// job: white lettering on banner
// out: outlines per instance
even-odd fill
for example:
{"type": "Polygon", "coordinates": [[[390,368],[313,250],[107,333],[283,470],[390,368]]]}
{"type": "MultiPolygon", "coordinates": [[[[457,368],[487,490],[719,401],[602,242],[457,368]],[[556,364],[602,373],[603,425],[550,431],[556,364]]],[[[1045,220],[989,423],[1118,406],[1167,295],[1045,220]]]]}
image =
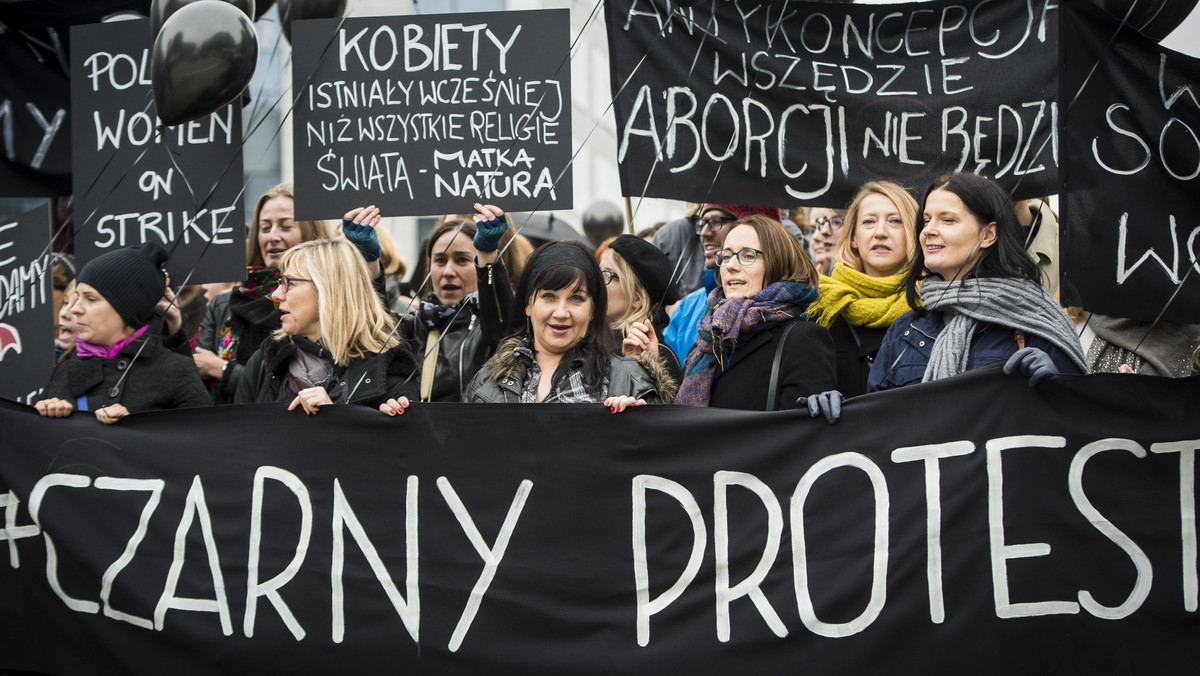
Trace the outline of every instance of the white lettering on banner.
{"type": "MultiPolygon", "coordinates": [[[[8,270],[2,270],[17,260],[14,255],[0,259],[0,320],[47,305],[47,289],[50,285],[43,282],[50,269],[50,257],[40,256],[23,265],[14,266],[8,270]]],[[[0,234],[0,256],[4,256],[4,251],[13,245],[13,241],[0,234]]],[[[0,233],[13,229],[19,224],[15,223],[0,225],[0,233]]]]}
{"type": "Polygon", "coordinates": [[[152,142],[158,144],[163,142],[165,134],[170,134],[177,146],[217,144],[231,145],[234,141],[233,118],[233,106],[227,106],[205,117],[169,128],[163,127],[157,116],[144,111],[129,112],[124,108],[118,109],[115,119],[103,119],[101,111],[95,110],[92,115],[95,129],[96,151],[103,150],[109,144],[114,149],[120,149],[123,143],[128,147],[141,147],[152,142]]]}
{"type": "Polygon", "coordinates": [[[338,48],[339,66],[341,70],[386,71],[399,61],[405,72],[410,73],[426,70],[443,71],[478,70],[481,60],[497,61],[501,73],[507,73],[507,56],[521,30],[519,24],[507,38],[498,35],[486,24],[467,25],[458,23],[434,25],[428,35],[419,24],[404,24],[402,37],[398,37],[390,26],[385,25],[374,29],[369,39],[365,39],[370,28],[363,28],[351,37],[346,29],[338,29],[338,48]],[[481,59],[480,49],[494,49],[494,54],[481,59]],[[486,42],[480,39],[481,34],[487,38],[486,42]]]}
{"type": "MultiPolygon", "coordinates": [[[[1152,259],[1160,266],[1173,285],[1181,284],[1187,273],[1187,267],[1181,275],[1180,264],[1180,239],[1176,217],[1172,213],[1168,218],[1168,228],[1172,250],[1171,260],[1169,264],[1160,256],[1153,246],[1147,248],[1145,252],[1131,264],[1127,264],[1130,212],[1123,212],[1118,220],[1118,241],[1116,267],[1116,282],[1122,286],[1142,264],[1152,259]]],[[[1190,266],[1200,272],[1200,264],[1196,246],[1197,237],[1200,236],[1200,224],[1187,235],[1185,245],[1190,266]]],[[[1151,228],[1143,226],[1135,226],[1135,232],[1148,232],[1151,228]]]]}
{"type": "Polygon", "coordinates": [[[1007,561],[1013,559],[1049,556],[1052,547],[1046,543],[1007,544],[1005,540],[1004,519],[1002,453],[1007,450],[1027,448],[1065,448],[1066,440],[1061,437],[1030,435],[1020,435],[990,440],[986,444],[987,461],[989,538],[992,568],[993,587],[996,615],[1001,618],[1030,617],[1059,614],[1075,614],[1079,612],[1079,604],[1067,601],[1011,602],[1008,581],[1007,561]]]}
{"type": "MultiPolygon", "coordinates": [[[[221,536],[239,538],[237,528],[250,526],[245,576],[234,562],[221,559],[203,483],[195,475],[179,509],[163,510],[161,497],[171,494],[164,479],[48,473],[32,484],[26,503],[31,525],[17,525],[20,501],[14,493],[0,494],[12,567],[20,566],[16,551],[41,534],[47,584],[69,610],[118,621],[149,631],[166,631],[166,612],[171,609],[218,614],[209,631],[233,636],[225,579],[246,579],[243,637],[252,639],[271,632],[255,631],[259,601],[265,597],[296,641],[312,640],[283,597],[309,561],[314,504],[331,504],[330,541],[331,642],[340,644],[346,635],[346,608],[387,598],[416,645],[420,645],[418,476],[408,475],[396,532],[403,528],[401,552],[376,548],[337,477],[324,495],[315,496],[297,475],[269,464],[255,470],[248,519],[227,514],[228,500],[214,513],[227,520],[221,536]],[[81,499],[112,499],[138,492],[146,494],[127,529],[115,529],[103,549],[114,553],[114,561],[74,568],[68,595],[60,579],[60,561],[79,559],[78,542],[67,542],[62,520],[78,513],[81,499]],[[384,593],[349,597],[343,585],[348,532],[384,593]],[[138,567],[161,563],[142,552],[172,550],[161,593],[132,595],[120,593],[163,578],[138,567]],[[112,598],[146,598],[153,608],[114,608],[112,598]],[[405,561],[403,589],[395,582],[384,562],[405,561]],[[210,598],[181,598],[176,590],[195,588],[213,586],[210,598]],[[267,523],[265,516],[277,507],[294,516],[295,523],[267,523]],[[185,545],[198,526],[202,545],[189,559],[185,545]],[[265,536],[275,528],[294,534],[295,541],[268,540],[265,536]],[[152,530],[154,518],[171,520],[152,530]]],[[[631,480],[631,554],[633,573],[630,616],[639,646],[649,646],[652,618],[669,623],[673,603],[702,587],[712,594],[717,641],[727,643],[765,627],[733,627],[731,605],[747,598],[774,637],[789,637],[788,616],[819,637],[840,638],[867,631],[885,609],[892,542],[891,527],[919,528],[919,520],[890,524],[893,491],[879,466],[862,453],[839,453],[817,459],[788,491],[741,470],[712,473],[713,579],[700,581],[709,534],[706,518],[692,490],[671,478],[642,474],[631,480]],[[831,472],[845,468],[862,471],[871,488],[836,498],[840,501],[870,500],[874,517],[870,542],[870,597],[864,610],[847,622],[824,622],[810,595],[809,562],[814,561],[804,527],[823,517],[809,505],[813,489],[831,472]],[[770,599],[768,578],[780,555],[785,516],[778,495],[789,496],[792,592],[770,599]],[[733,534],[743,526],[766,536],[752,545],[733,534]],[[740,581],[731,580],[731,561],[748,573],[740,581]],[[682,570],[661,570],[664,558],[682,570]],[[751,495],[731,497],[731,486],[751,495]],[[670,551],[661,547],[670,532],[670,551]]],[[[1178,453],[1182,607],[1193,614],[1198,604],[1195,456],[1199,439],[1142,444],[1118,437],[1091,441],[1068,453],[1064,436],[1019,435],[974,442],[961,440],[898,448],[889,454],[897,479],[924,487],[925,537],[903,538],[926,544],[930,623],[944,624],[946,602],[942,566],[942,473],[983,446],[987,457],[976,461],[986,472],[986,494],[976,503],[988,522],[983,565],[990,563],[996,616],[1006,621],[1085,610],[1095,617],[1115,621],[1130,617],[1146,604],[1158,571],[1171,565],[1151,558],[1128,529],[1119,529],[1092,501],[1103,493],[1085,494],[1085,472],[1111,458],[1131,462],[1173,462],[1178,453]],[[1063,476],[1063,506],[1074,508],[1079,532],[1115,546],[1130,561],[1129,572],[1111,584],[1068,587],[1078,600],[1011,602],[1010,571],[1014,559],[1039,559],[1022,565],[1054,566],[1049,542],[1009,543],[1004,528],[1027,529],[1031,512],[1013,523],[1013,498],[1006,495],[1005,483],[1024,475],[1003,466],[1018,453],[1054,453],[1063,476]]],[[[448,477],[437,477],[438,494],[484,566],[460,587],[472,589],[447,644],[451,653],[461,649],[512,544],[524,513],[531,508],[532,479],[520,480],[493,541],[489,542],[477,525],[486,521],[469,511],[448,477]]],[[[907,503],[921,510],[919,498],[907,503]]]]}
{"type": "MultiPolygon", "coordinates": [[[[24,110],[42,130],[43,135],[34,154],[28,159],[29,168],[36,169],[41,168],[52,144],[66,118],[67,109],[56,109],[49,118],[32,102],[25,102],[24,110]]],[[[5,155],[11,162],[17,159],[15,146],[14,117],[13,105],[11,99],[3,99],[0,103],[0,127],[5,155]]]]}
{"type": "Polygon", "coordinates": [[[144,241],[158,241],[168,245],[180,238],[185,246],[194,240],[219,245],[233,245],[239,243],[234,238],[235,230],[241,230],[240,220],[230,215],[238,207],[231,205],[212,209],[202,209],[193,214],[187,211],[149,212],[135,212],[120,214],[105,214],[97,220],[94,245],[101,249],[120,248],[144,241]]]}
{"type": "MultiPolygon", "coordinates": [[[[799,619],[814,634],[837,639],[864,631],[881,612],[886,601],[889,491],[880,468],[860,453],[830,455],[814,463],[798,482],[791,499],[792,562],[799,619]],[[804,532],[804,502],[817,479],[840,466],[861,469],[870,479],[875,514],[871,596],[866,610],[850,622],[836,624],[819,621],[808,594],[804,532]]],[[[1010,598],[1008,560],[1050,556],[1051,546],[1045,543],[1007,544],[1004,533],[1003,453],[1026,448],[1062,449],[1066,443],[1063,437],[1020,435],[986,441],[988,548],[990,553],[996,616],[1004,620],[1058,614],[1077,614],[1081,606],[1094,616],[1117,621],[1135,612],[1148,597],[1153,583],[1152,564],[1143,549],[1099,512],[1083,492],[1082,475],[1088,462],[1106,450],[1125,450],[1141,460],[1148,456],[1141,446],[1128,439],[1106,439],[1082,445],[1072,456],[1066,479],[1070,499],[1083,522],[1087,522],[1128,556],[1136,575],[1127,599],[1116,607],[1102,606],[1086,589],[1078,592],[1079,601],[1012,602],[1010,598]]],[[[633,559],[638,600],[637,627],[639,646],[649,645],[651,617],[664,612],[695,581],[704,555],[707,534],[704,517],[691,490],[668,478],[641,474],[633,480],[633,559]],[[684,508],[693,533],[689,562],[675,584],[652,601],[649,597],[650,566],[646,541],[663,534],[647,532],[646,490],[663,492],[684,508]]],[[[780,504],[766,484],[750,473],[721,471],[713,475],[714,494],[715,594],[718,641],[727,642],[731,634],[729,603],[747,595],[776,637],[788,636],[786,627],[760,587],[776,557],[780,539],[774,514],[780,504]],[[749,489],[760,499],[767,513],[767,537],[759,564],[741,584],[729,587],[729,516],[726,494],[732,484],[749,489]]],[[[894,449],[890,457],[896,465],[921,461],[924,468],[928,586],[930,619],[935,625],[946,622],[943,583],[941,462],[973,454],[976,444],[963,440],[894,449]]],[[[1195,491],[1195,452],[1200,449],[1200,439],[1151,444],[1151,454],[1180,453],[1180,501],[1184,610],[1195,613],[1200,600],[1195,491]]],[[[672,532],[685,532],[687,524],[676,522],[672,532]]]]}
{"type": "Polygon", "coordinates": [[[185,502],[184,511],[175,535],[173,557],[164,588],[154,612],[154,630],[163,631],[167,611],[172,609],[196,612],[218,613],[222,633],[226,636],[231,636],[233,632],[231,618],[219,556],[213,531],[211,516],[207,507],[203,486],[198,474],[193,481],[185,502]],[[214,593],[213,599],[180,597],[175,594],[186,558],[186,540],[194,522],[198,517],[214,593]]]}

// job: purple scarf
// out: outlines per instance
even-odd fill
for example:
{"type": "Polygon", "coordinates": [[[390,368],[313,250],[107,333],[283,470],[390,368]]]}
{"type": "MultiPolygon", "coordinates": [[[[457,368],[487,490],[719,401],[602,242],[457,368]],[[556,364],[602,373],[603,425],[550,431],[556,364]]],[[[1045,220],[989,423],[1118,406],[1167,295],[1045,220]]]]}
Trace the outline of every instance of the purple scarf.
{"type": "Polygon", "coordinates": [[[818,297],[818,291],[806,283],[795,280],[771,283],[755,296],[731,299],[724,298],[719,288],[710,293],[708,310],[699,323],[697,340],[686,360],[684,380],[674,401],[675,404],[708,407],[713,381],[718,367],[724,371],[735,349],[749,341],[755,333],[773,328],[793,318],[803,316],[809,304],[818,297]]]}
{"type": "Polygon", "coordinates": [[[76,356],[80,358],[97,357],[108,359],[114,358],[123,348],[146,332],[148,325],[144,325],[127,338],[118,341],[110,347],[106,347],[102,345],[87,342],[81,339],[76,335],[76,356]]]}

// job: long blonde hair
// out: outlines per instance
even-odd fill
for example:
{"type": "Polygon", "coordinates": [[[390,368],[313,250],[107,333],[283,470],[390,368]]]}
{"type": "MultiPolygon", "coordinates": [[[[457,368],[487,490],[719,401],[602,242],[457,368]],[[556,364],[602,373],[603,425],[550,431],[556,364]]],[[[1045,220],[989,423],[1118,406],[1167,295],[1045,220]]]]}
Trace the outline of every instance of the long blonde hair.
{"type": "MultiPolygon", "coordinates": [[[[312,281],[317,291],[320,338],[338,366],[347,366],[351,360],[374,354],[401,344],[401,339],[396,330],[396,319],[388,313],[373,286],[366,265],[357,249],[347,242],[321,239],[299,244],[285,252],[281,260],[281,269],[300,267],[312,281]]],[[[275,336],[284,335],[280,329],[275,336]]]]}
{"type": "MultiPolygon", "coordinates": [[[[294,202],[294,189],[292,183],[283,183],[272,187],[260,196],[255,207],[252,220],[247,234],[246,253],[247,266],[261,266],[265,264],[258,241],[259,221],[263,207],[270,200],[279,197],[286,197],[294,202]]],[[[302,243],[328,237],[327,228],[322,221],[294,221],[300,230],[302,243]]]]}
{"type": "Polygon", "coordinates": [[[871,194],[878,194],[890,200],[900,213],[907,240],[906,262],[901,266],[902,270],[912,260],[916,249],[916,223],[919,207],[916,201],[908,191],[899,185],[888,181],[872,181],[861,186],[847,210],[845,218],[848,226],[842,234],[836,249],[836,259],[857,272],[865,272],[862,257],[854,246],[862,202],[871,194]]]}
{"type": "Polygon", "coordinates": [[[621,255],[610,247],[606,250],[611,257],[612,264],[618,277],[617,281],[629,303],[629,307],[624,316],[612,322],[610,327],[623,333],[634,323],[651,321],[652,302],[646,289],[633,269],[621,255]]]}

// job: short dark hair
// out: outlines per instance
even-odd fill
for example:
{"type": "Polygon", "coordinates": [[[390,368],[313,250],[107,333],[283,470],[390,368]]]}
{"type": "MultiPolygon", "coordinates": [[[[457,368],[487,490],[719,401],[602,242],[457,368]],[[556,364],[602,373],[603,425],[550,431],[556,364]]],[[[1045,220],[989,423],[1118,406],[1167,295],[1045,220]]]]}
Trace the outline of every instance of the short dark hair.
{"type": "Polygon", "coordinates": [[[926,226],[924,215],[929,196],[936,190],[945,190],[954,194],[962,201],[967,210],[983,224],[996,223],[996,240],[993,246],[982,249],[976,263],[962,278],[1023,278],[1040,285],[1040,271],[1032,258],[1026,251],[1022,227],[1017,219],[1010,197],[1006,190],[993,180],[971,173],[952,173],[941,176],[933,181],[925,192],[920,205],[921,210],[916,229],[917,245],[913,262],[902,282],[909,306],[920,308],[918,287],[921,281],[935,274],[925,268],[923,248],[920,244],[920,234],[926,226]]]}

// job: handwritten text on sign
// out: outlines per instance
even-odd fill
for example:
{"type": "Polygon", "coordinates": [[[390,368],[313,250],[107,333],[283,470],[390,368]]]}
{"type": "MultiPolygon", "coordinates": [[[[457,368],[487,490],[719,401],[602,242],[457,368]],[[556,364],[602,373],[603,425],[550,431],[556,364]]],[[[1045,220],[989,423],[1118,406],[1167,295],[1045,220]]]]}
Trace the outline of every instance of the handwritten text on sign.
{"type": "Polygon", "coordinates": [[[996,3],[976,0],[858,6],[766,0],[755,3],[701,3],[683,10],[665,0],[620,0],[606,4],[623,189],[648,196],[783,204],[843,205],[867,180],[888,179],[922,190],[937,175],[950,171],[977,171],[1030,195],[1047,193],[1057,175],[1055,1],[996,3]]]}
{"type": "Polygon", "coordinates": [[[328,45],[328,49],[297,50],[294,73],[297,95],[295,134],[297,214],[306,218],[332,218],[357,205],[376,204],[388,215],[418,215],[468,210],[472,201],[494,201],[510,209],[536,210],[571,206],[571,174],[567,169],[571,153],[568,13],[558,10],[441,16],[386,17],[298,23],[297,44],[328,45]]]}
{"type": "Polygon", "coordinates": [[[149,26],[143,22],[121,22],[75,27],[72,31],[72,120],[74,193],[76,200],[76,251],[81,263],[110,250],[155,240],[172,252],[167,267],[176,282],[236,281],[245,275],[241,145],[242,141],[241,107],[237,102],[196,120],[171,127],[162,127],[151,98],[149,26]]]}

